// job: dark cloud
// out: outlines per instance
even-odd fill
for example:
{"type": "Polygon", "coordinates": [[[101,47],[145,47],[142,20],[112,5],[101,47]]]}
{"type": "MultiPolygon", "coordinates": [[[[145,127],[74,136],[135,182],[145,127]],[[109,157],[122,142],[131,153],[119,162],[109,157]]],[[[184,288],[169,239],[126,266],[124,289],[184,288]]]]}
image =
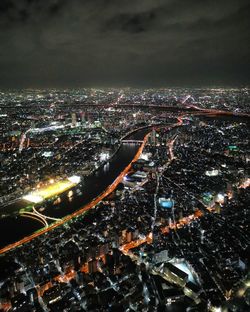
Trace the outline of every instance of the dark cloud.
{"type": "Polygon", "coordinates": [[[112,17],[106,21],[106,25],[104,25],[105,30],[108,31],[120,31],[124,32],[133,33],[143,32],[149,30],[152,25],[153,21],[156,19],[156,15],[154,11],[149,12],[131,13],[124,13],[116,15],[112,17]]]}
{"type": "Polygon", "coordinates": [[[174,85],[249,84],[249,6],[248,1],[223,0],[219,1],[176,0],[56,0],[0,0],[0,87],[57,86],[134,85],[166,85],[174,85]]]}

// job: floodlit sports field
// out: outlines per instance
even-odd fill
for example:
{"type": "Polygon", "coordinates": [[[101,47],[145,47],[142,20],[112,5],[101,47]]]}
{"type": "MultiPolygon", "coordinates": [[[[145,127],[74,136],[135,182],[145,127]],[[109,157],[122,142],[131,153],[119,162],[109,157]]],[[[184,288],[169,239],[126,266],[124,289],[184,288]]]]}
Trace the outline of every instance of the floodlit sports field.
{"type": "Polygon", "coordinates": [[[66,180],[59,181],[50,185],[30,193],[24,196],[23,199],[34,203],[38,203],[43,201],[48,198],[52,197],[61,193],[69,189],[74,186],[80,182],[80,178],[76,176],[72,176],[74,177],[71,177],[66,180]]]}

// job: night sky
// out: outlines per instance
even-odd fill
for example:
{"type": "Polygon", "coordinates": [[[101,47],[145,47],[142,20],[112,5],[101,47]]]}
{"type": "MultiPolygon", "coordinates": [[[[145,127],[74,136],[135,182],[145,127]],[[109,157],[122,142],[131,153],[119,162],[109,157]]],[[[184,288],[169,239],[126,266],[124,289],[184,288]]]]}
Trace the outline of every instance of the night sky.
{"type": "Polygon", "coordinates": [[[250,0],[219,0],[215,1],[205,0],[64,0],[0,0],[0,88],[47,87],[98,87],[102,86],[113,87],[133,86],[137,87],[200,86],[240,86],[249,85],[249,74],[250,70],[249,59],[250,52],[249,23],[250,0]]]}

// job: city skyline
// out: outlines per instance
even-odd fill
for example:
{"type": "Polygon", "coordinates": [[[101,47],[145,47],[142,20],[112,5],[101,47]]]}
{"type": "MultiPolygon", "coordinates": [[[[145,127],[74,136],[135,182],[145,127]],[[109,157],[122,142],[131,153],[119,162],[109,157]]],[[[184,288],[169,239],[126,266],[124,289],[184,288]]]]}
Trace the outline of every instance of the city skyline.
{"type": "Polygon", "coordinates": [[[0,0],[0,272],[0,312],[138,312],[233,312],[250,311],[250,208],[249,144],[250,92],[250,43],[249,39],[250,3],[246,0],[200,1],[196,0],[0,0]]]}
{"type": "Polygon", "coordinates": [[[101,311],[110,312],[145,311],[183,312],[188,310],[205,311],[249,311],[249,194],[249,89],[143,89],[90,89],[77,90],[28,90],[0,92],[1,97],[0,132],[0,190],[0,310],[6,312],[10,311],[31,312],[56,311],[101,311]]]}

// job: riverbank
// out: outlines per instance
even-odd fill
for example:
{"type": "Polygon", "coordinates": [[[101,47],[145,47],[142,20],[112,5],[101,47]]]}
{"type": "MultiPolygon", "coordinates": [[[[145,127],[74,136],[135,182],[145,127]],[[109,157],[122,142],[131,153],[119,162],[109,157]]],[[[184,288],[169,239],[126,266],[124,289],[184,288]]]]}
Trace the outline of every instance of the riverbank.
{"type": "MultiPolygon", "coordinates": [[[[97,205],[100,201],[112,192],[121,181],[126,173],[130,170],[132,162],[138,159],[142,151],[147,139],[147,131],[143,131],[139,133],[144,140],[140,147],[133,145],[122,145],[114,156],[113,160],[109,164],[109,170],[105,170],[105,166],[103,166],[83,183],[81,191],[84,193],[79,198],[75,195],[70,203],[68,198],[64,197],[61,204],[55,207],[51,202],[42,213],[51,217],[62,217],[62,220],[52,224],[48,228],[39,230],[39,231],[33,234],[34,230],[28,236],[17,238],[15,235],[16,228],[12,223],[10,228],[7,224],[3,225],[0,223],[2,229],[8,232],[4,238],[2,235],[0,243],[3,248],[0,249],[0,253],[3,253],[11,249],[21,245],[40,235],[52,230],[52,229],[65,223],[77,216],[97,205]]],[[[81,187],[79,185],[74,188],[74,192],[81,187]]],[[[20,228],[20,218],[17,223],[20,228]]],[[[29,220],[30,223],[36,221],[29,220]]],[[[10,220],[6,220],[7,222],[11,223],[10,220]]]]}

